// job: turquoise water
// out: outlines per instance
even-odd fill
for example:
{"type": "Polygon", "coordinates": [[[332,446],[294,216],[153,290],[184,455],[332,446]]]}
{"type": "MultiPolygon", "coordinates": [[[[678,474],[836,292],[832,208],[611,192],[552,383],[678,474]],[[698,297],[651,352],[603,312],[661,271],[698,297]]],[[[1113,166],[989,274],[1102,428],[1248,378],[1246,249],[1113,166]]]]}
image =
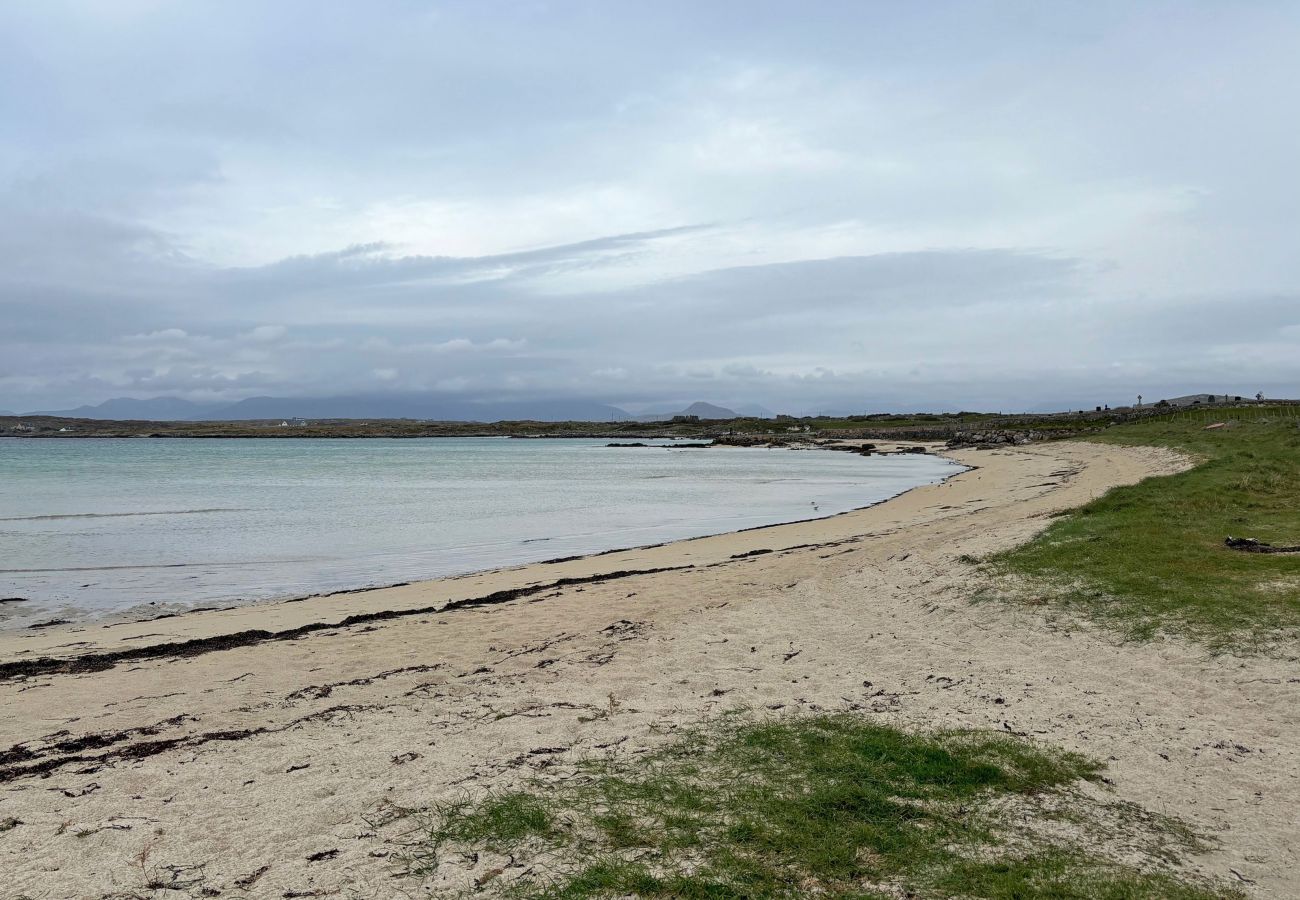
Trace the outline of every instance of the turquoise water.
{"type": "Polygon", "coordinates": [[[845,453],[737,448],[683,449],[607,448],[603,440],[529,440],[458,438],[403,440],[95,440],[0,440],[0,597],[25,597],[31,602],[0,604],[0,627],[17,627],[50,616],[73,619],[217,606],[434,577],[829,515],[875,503],[918,485],[941,480],[958,470],[952,463],[930,456],[863,457],[845,453]]]}

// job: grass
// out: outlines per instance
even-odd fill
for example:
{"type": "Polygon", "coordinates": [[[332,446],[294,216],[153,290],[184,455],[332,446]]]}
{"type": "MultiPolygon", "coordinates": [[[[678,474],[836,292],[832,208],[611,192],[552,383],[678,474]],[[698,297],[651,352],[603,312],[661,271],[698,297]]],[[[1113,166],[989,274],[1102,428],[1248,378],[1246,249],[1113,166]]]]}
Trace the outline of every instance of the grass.
{"type": "Polygon", "coordinates": [[[1012,898],[1200,898],[1235,895],[1175,877],[1165,862],[1196,846],[1179,825],[1152,816],[1139,820],[1159,852],[1151,855],[1153,869],[1121,864],[1089,851],[1082,841],[1051,840],[1023,824],[1046,798],[1065,799],[1071,819],[1104,829],[1102,809],[1071,790],[1082,780],[1097,779],[1100,765],[1075,754],[1049,750],[1007,735],[964,731],[913,734],[840,714],[746,724],[733,721],[688,734],[656,753],[592,764],[576,778],[438,807],[408,857],[414,875],[472,869],[484,851],[510,856],[516,875],[474,882],[476,893],[553,900],[605,897],[780,898],[816,895],[841,898],[900,896],[1012,898]]]}
{"type": "Polygon", "coordinates": [[[1118,630],[1130,639],[1149,639],[1161,633],[1180,634],[1205,643],[1217,651],[1261,649],[1295,633],[1300,625],[1300,554],[1246,554],[1224,547],[1225,536],[1252,537],[1278,545],[1300,545],[1300,430],[1295,419],[1258,418],[1259,412],[1242,410],[1243,420],[1221,429],[1205,431],[1205,416],[1172,418],[1114,427],[1093,439],[1116,444],[1166,446],[1193,455],[1201,462],[1191,471],[1120,488],[1061,518],[1030,544],[987,560],[995,571],[1026,576],[1039,588],[1037,600],[1060,604],[1118,630]]]}
{"type": "Polygon", "coordinates": [[[553,814],[541,798],[521,793],[513,793],[490,797],[479,803],[471,805],[468,800],[461,800],[442,808],[438,840],[440,844],[450,841],[466,842],[483,841],[493,848],[516,843],[529,836],[549,833],[555,826],[553,814]]]}

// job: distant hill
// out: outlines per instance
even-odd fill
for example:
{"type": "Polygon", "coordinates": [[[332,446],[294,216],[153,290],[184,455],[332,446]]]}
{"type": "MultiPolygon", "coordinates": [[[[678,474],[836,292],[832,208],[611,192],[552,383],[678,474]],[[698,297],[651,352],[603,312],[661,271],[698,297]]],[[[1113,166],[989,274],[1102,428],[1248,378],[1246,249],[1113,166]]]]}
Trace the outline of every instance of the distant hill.
{"type": "Polygon", "coordinates": [[[730,409],[705,402],[695,402],[682,411],[680,415],[693,415],[703,419],[730,419],[738,417],[738,413],[730,409]]]}
{"type": "MultiPolygon", "coordinates": [[[[1164,401],[1170,406],[1181,407],[1222,402],[1239,402],[1256,399],[1252,396],[1220,394],[1194,394],[1179,397],[1169,398],[1164,401]]],[[[1151,402],[1143,405],[1150,406],[1151,402]]]]}
{"type": "Polygon", "coordinates": [[[696,416],[701,419],[732,419],[741,417],[736,411],[707,402],[697,401],[684,409],[659,413],[646,413],[635,417],[635,421],[646,422],[666,421],[676,416],[696,416]]]}
{"type": "Polygon", "coordinates": [[[85,405],[72,409],[34,412],[27,415],[47,415],[74,418],[113,420],[191,421],[209,418],[211,413],[221,408],[221,404],[199,404],[176,397],[158,397],[149,399],[117,398],[108,400],[96,405],[85,405]]]}
{"type": "Polygon", "coordinates": [[[610,422],[630,420],[629,414],[620,408],[592,401],[576,400],[503,401],[493,402],[457,400],[431,394],[386,394],[312,398],[253,397],[217,410],[205,417],[217,420],[298,419],[405,419],[488,422],[514,420],[610,422]]]}
{"type": "Polygon", "coordinates": [[[551,400],[500,402],[465,401],[432,394],[376,394],[314,398],[254,397],[231,404],[198,404],[175,397],[144,399],[120,398],[67,410],[44,411],[28,414],[104,420],[194,421],[235,421],[281,419],[405,419],[487,422],[508,420],[612,422],[630,420],[628,413],[618,407],[586,400],[551,400]]]}
{"type": "Polygon", "coordinates": [[[535,421],[646,422],[666,421],[677,415],[722,420],[744,417],[773,418],[775,413],[754,403],[731,408],[699,400],[684,408],[650,412],[634,416],[615,406],[585,399],[563,399],[512,401],[485,401],[465,400],[438,394],[404,392],[312,397],[253,397],[233,403],[197,403],[177,397],[116,398],[71,409],[34,411],[25,415],[44,415],[101,420],[187,421],[231,421],[307,419],[405,419],[482,422],[531,420],[535,421]]]}

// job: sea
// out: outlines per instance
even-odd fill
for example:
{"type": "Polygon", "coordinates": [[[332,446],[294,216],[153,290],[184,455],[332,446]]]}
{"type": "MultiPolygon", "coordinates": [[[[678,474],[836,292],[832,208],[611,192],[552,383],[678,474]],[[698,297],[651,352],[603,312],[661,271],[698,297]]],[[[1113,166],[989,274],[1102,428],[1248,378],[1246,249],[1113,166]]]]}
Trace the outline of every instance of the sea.
{"type": "Polygon", "coordinates": [[[0,439],[0,628],[24,628],[54,620],[83,621],[227,606],[432,578],[827,516],[871,505],[920,485],[938,482],[962,469],[948,460],[926,455],[860,456],[852,453],[768,448],[674,448],[672,441],[647,441],[647,447],[609,447],[606,440],[478,438],[377,439],[77,439],[0,439]]]}

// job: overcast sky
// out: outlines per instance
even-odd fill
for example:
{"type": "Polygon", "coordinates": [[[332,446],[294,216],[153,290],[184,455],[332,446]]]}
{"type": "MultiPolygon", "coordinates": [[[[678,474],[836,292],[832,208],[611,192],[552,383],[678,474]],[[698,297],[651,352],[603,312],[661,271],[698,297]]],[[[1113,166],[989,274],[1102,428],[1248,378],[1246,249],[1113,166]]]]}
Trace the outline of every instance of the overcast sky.
{"type": "Polygon", "coordinates": [[[1006,409],[1119,402],[1201,390],[1300,396],[1300,3],[978,2],[416,2],[44,0],[0,5],[0,408],[23,410],[164,394],[202,400],[428,389],[484,398],[585,397],[637,408],[703,399],[794,412],[935,407],[1006,409]]]}

